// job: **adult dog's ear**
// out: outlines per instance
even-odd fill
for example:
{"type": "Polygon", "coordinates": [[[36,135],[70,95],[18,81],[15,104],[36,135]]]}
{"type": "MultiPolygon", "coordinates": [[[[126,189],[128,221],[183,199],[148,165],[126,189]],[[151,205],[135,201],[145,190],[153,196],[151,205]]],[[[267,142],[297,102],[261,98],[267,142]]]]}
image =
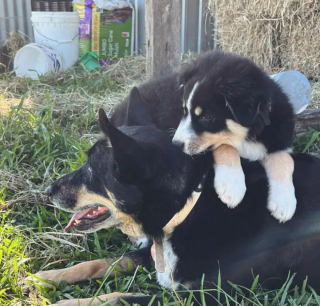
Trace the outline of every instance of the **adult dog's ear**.
{"type": "Polygon", "coordinates": [[[126,125],[131,126],[144,126],[153,125],[152,123],[151,116],[149,110],[146,105],[143,101],[141,94],[138,88],[134,86],[130,93],[128,106],[127,109],[126,121],[126,125]]]}
{"type": "Polygon", "coordinates": [[[261,120],[264,125],[270,125],[269,110],[269,102],[262,102],[253,104],[244,102],[240,103],[237,101],[233,102],[232,100],[227,100],[226,98],[226,103],[232,114],[237,123],[245,127],[250,127],[257,120],[261,120]]]}
{"type": "Polygon", "coordinates": [[[105,135],[109,138],[113,149],[114,158],[117,164],[119,173],[120,174],[119,178],[124,182],[128,183],[132,183],[148,178],[150,174],[150,170],[148,166],[148,157],[146,151],[132,138],[125,134],[110,123],[103,109],[99,108],[99,121],[101,129],[105,135]]]}

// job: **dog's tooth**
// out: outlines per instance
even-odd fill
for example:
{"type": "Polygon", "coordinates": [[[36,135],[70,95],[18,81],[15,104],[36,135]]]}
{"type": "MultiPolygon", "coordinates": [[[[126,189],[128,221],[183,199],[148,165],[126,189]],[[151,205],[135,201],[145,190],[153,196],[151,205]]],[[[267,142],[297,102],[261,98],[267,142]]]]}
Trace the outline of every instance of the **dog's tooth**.
{"type": "Polygon", "coordinates": [[[92,215],[91,214],[87,214],[88,217],[92,217],[92,215]]]}
{"type": "Polygon", "coordinates": [[[75,223],[78,224],[80,223],[80,220],[76,220],[78,219],[74,220],[75,223]]]}
{"type": "Polygon", "coordinates": [[[98,211],[102,209],[102,207],[98,207],[98,211]]]}
{"type": "Polygon", "coordinates": [[[96,214],[98,212],[95,210],[94,209],[93,214],[96,214]]]}

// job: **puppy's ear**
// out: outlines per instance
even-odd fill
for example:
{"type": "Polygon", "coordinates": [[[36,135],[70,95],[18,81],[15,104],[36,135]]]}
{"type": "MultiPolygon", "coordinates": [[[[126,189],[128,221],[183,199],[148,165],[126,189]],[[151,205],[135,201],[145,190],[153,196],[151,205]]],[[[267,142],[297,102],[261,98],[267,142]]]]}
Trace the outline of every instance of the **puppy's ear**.
{"type": "Polygon", "coordinates": [[[245,127],[250,127],[257,119],[261,120],[264,125],[270,125],[269,110],[268,103],[261,102],[257,104],[247,103],[246,102],[238,103],[239,101],[234,102],[233,104],[232,100],[226,100],[226,105],[230,110],[236,122],[245,127]]]}
{"type": "Polygon", "coordinates": [[[104,133],[109,139],[112,145],[114,158],[117,164],[119,173],[120,174],[119,178],[124,182],[128,183],[132,183],[148,178],[150,173],[146,156],[145,150],[132,138],[122,132],[111,124],[108,119],[103,109],[99,109],[99,120],[101,129],[104,133]]]}
{"type": "Polygon", "coordinates": [[[134,87],[131,91],[130,93],[128,106],[127,111],[126,125],[131,126],[146,126],[153,125],[152,123],[151,116],[146,104],[144,103],[140,92],[138,88],[134,87]]]}

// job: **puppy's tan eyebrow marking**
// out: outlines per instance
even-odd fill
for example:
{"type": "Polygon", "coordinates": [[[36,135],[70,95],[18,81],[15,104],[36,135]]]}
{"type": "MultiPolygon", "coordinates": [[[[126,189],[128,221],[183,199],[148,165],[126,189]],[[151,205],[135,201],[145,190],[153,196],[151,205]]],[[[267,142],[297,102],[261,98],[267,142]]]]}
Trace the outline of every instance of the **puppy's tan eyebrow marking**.
{"type": "Polygon", "coordinates": [[[186,107],[186,103],[184,99],[183,101],[183,108],[185,108],[186,107]]]}
{"type": "Polygon", "coordinates": [[[194,112],[196,116],[200,116],[203,110],[201,110],[203,109],[199,106],[195,108],[194,112]]]}

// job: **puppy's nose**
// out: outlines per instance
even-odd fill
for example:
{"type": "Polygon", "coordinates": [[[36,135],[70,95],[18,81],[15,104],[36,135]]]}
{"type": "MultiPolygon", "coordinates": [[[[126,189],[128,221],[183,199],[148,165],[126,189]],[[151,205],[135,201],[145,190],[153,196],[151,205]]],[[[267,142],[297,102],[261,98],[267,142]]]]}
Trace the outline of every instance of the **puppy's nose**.
{"type": "Polygon", "coordinates": [[[49,186],[45,189],[44,193],[48,196],[51,197],[52,195],[52,188],[53,187],[49,186]]]}
{"type": "Polygon", "coordinates": [[[178,140],[173,140],[173,144],[179,148],[183,150],[184,146],[184,143],[178,140]]]}

